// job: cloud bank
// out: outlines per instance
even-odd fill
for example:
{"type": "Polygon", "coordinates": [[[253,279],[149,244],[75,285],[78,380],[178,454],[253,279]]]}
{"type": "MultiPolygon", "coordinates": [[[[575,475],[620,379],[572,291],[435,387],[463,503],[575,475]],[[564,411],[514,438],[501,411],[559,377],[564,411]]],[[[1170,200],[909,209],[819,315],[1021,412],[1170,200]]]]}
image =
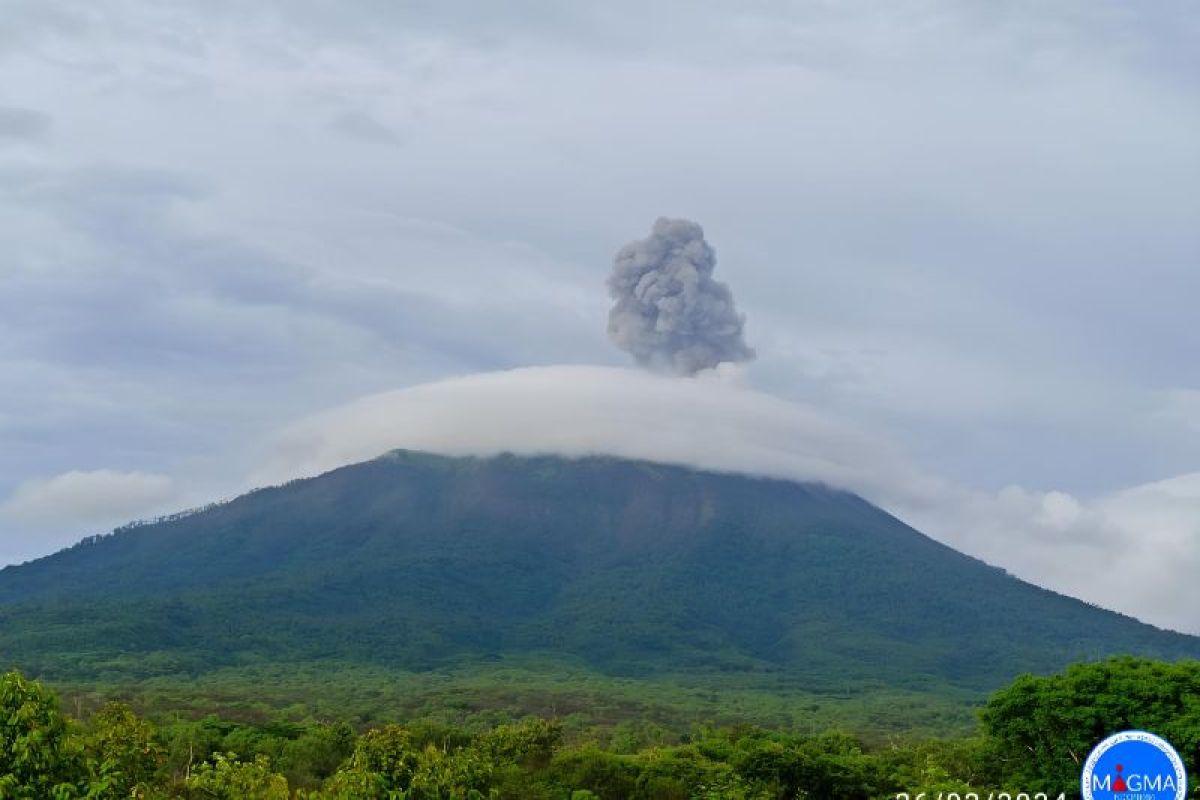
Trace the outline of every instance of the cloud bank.
{"type": "Polygon", "coordinates": [[[254,476],[257,482],[277,482],[377,456],[388,449],[405,448],[455,455],[489,455],[499,453],[581,455],[601,454],[826,483],[876,494],[900,491],[917,498],[931,489],[891,452],[848,426],[805,405],[786,401],[743,386],[735,369],[710,372],[695,378],[674,378],[631,369],[580,365],[525,368],[478,374],[372,395],[301,421],[282,433],[266,466],[254,476]]]}
{"type": "Polygon", "coordinates": [[[72,471],[42,479],[31,479],[20,484],[0,505],[0,527],[25,533],[21,538],[5,537],[1,539],[0,556],[7,564],[41,555],[48,549],[72,544],[85,533],[104,533],[119,524],[173,510],[172,506],[180,501],[180,494],[174,480],[166,475],[101,469],[92,471],[72,471]]]}

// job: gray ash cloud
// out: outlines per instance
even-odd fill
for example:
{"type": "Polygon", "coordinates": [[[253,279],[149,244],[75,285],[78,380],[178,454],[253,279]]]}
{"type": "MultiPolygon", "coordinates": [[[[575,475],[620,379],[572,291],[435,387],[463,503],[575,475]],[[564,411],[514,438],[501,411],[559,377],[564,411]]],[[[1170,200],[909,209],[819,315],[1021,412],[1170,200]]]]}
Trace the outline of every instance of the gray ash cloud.
{"type": "Polygon", "coordinates": [[[713,278],[717,259],[700,226],[690,220],[659,218],[647,238],[630,242],[617,252],[607,284],[615,303],[609,314],[608,334],[615,345],[633,355],[639,364],[658,370],[689,376],[724,362],[740,362],[754,359],[755,353],[743,339],[745,317],[737,312],[729,287],[713,278]]]}

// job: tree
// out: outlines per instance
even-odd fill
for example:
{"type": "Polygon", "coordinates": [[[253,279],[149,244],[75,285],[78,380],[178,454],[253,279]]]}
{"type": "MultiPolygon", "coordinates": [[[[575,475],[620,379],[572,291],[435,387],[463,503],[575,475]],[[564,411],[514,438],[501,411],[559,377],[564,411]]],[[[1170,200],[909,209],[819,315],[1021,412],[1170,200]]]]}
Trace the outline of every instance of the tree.
{"type": "Polygon", "coordinates": [[[751,782],[771,786],[783,797],[835,798],[839,800],[865,800],[883,792],[887,785],[878,759],[865,753],[853,737],[840,733],[828,733],[823,735],[781,741],[751,737],[741,740],[731,759],[739,774],[751,782]]]}
{"type": "Polygon", "coordinates": [[[360,737],[348,762],[330,781],[328,789],[332,797],[358,797],[367,800],[389,800],[394,797],[402,797],[409,788],[419,767],[419,752],[413,745],[411,734],[403,727],[391,725],[371,730],[360,737]]]}
{"type": "Polygon", "coordinates": [[[551,768],[557,782],[573,790],[586,790],[601,800],[627,800],[636,790],[636,783],[639,772],[628,757],[621,756],[593,748],[585,748],[561,753],[555,758],[551,768]]]}
{"type": "Polygon", "coordinates": [[[562,738],[562,724],[556,721],[531,718],[515,724],[501,725],[483,736],[476,747],[489,761],[498,764],[519,764],[532,767],[543,767],[549,763],[555,749],[560,745],[562,738]]]}
{"type": "Polygon", "coordinates": [[[357,736],[349,724],[342,722],[311,727],[297,738],[283,743],[281,759],[277,763],[293,785],[316,785],[333,775],[352,754],[357,736]]]}
{"type": "Polygon", "coordinates": [[[185,789],[189,800],[290,800],[290,790],[286,778],[273,772],[268,757],[259,756],[252,762],[241,762],[232,754],[216,754],[212,761],[201,764],[185,781],[185,789]]]}
{"type": "Polygon", "coordinates": [[[1091,749],[1108,735],[1126,729],[1143,729],[1162,736],[1175,745],[1191,775],[1200,769],[1200,661],[1170,663],[1127,657],[1070,666],[1065,672],[1046,677],[1023,676],[993,695],[981,713],[981,720],[992,741],[993,758],[1007,784],[1037,791],[1071,792],[1077,789],[1081,768],[1091,749]]]}
{"type": "Polygon", "coordinates": [[[36,682],[28,680],[15,671],[0,676],[0,797],[4,800],[41,800],[73,797],[83,776],[83,770],[79,751],[70,740],[67,721],[59,711],[57,697],[36,682]]]}
{"type": "Polygon", "coordinates": [[[93,718],[85,742],[89,775],[88,800],[104,800],[148,796],[164,758],[163,750],[156,740],[155,730],[151,724],[138,718],[129,707],[118,703],[111,703],[99,711],[93,718]]]}

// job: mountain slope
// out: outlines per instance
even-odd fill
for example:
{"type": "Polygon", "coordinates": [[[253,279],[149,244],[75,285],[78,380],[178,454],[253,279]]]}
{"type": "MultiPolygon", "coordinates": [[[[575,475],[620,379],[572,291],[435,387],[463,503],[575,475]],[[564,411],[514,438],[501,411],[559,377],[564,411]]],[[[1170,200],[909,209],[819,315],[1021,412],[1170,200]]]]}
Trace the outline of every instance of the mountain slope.
{"type": "Polygon", "coordinates": [[[1054,669],[1071,660],[1124,652],[1170,658],[1200,656],[1200,639],[1160,630],[1027,584],[935,542],[852,494],[816,486],[605,458],[450,458],[398,451],[382,458],[251,494],[182,518],[120,530],[38,561],[0,571],[0,660],[52,676],[195,674],[226,664],[340,659],[421,669],[459,662],[541,652],[620,675],[691,671],[777,671],[814,686],[863,681],[908,685],[942,682],[979,689],[998,685],[1021,671],[1054,669]]]}

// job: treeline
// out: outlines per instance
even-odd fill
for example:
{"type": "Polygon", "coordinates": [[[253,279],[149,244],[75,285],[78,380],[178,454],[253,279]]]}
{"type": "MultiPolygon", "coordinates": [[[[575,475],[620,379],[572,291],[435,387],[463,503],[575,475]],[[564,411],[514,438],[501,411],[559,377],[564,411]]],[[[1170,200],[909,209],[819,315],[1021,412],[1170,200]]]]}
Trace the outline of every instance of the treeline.
{"type": "Polygon", "coordinates": [[[1157,732],[1176,745],[1192,774],[1200,774],[1200,662],[1165,663],[1128,658],[1078,665],[1052,677],[1025,676],[994,694],[980,712],[980,734],[972,738],[902,742],[869,748],[845,733],[803,734],[744,726],[721,729],[701,728],[673,738],[574,734],[568,742],[559,721],[533,718],[481,728],[420,721],[357,732],[346,723],[290,722],[238,723],[216,719],[149,721],[122,704],[109,704],[82,721],[62,714],[55,693],[13,671],[0,678],[0,800],[144,799],[237,800],[459,800],[504,798],[569,800],[679,798],[870,800],[909,794],[1017,792],[1075,795],[1082,760],[1095,743],[1117,729],[1140,728],[1157,732]]]}

